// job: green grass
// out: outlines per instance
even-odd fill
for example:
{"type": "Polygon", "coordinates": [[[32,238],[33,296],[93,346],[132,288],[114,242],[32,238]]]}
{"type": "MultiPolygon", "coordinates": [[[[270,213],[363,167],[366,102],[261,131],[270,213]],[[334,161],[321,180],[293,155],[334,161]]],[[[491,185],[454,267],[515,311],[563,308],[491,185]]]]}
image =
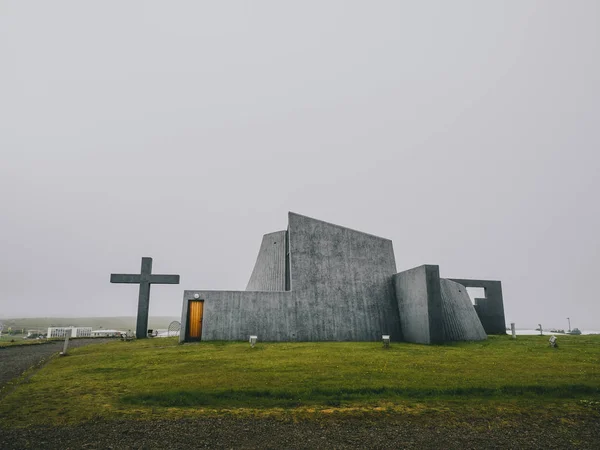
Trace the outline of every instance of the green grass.
{"type": "Polygon", "coordinates": [[[0,338],[0,347],[3,347],[17,345],[34,345],[43,343],[46,340],[27,339],[23,339],[25,335],[5,335],[3,334],[0,338]]]}
{"type": "MultiPolygon", "coordinates": [[[[3,335],[0,339],[0,347],[16,346],[31,345],[38,345],[56,341],[64,341],[64,338],[37,339],[24,339],[26,335],[19,335],[7,336],[3,335]]],[[[74,338],[75,340],[80,338],[74,338]]]]}
{"type": "Polygon", "coordinates": [[[179,345],[175,339],[154,339],[130,342],[116,342],[73,349],[68,357],[55,359],[0,402],[0,417],[6,417],[9,424],[52,423],[70,423],[97,418],[184,417],[201,414],[268,414],[391,411],[409,413],[445,412],[453,414],[469,411],[473,414],[491,414],[500,411],[536,413],[568,410],[586,414],[598,414],[600,402],[600,336],[564,336],[559,338],[560,349],[549,348],[546,337],[521,336],[516,340],[503,336],[491,337],[485,342],[432,346],[395,343],[387,350],[377,343],[260,343],[253,349],[246,343],[216,342],[179,345]]]}

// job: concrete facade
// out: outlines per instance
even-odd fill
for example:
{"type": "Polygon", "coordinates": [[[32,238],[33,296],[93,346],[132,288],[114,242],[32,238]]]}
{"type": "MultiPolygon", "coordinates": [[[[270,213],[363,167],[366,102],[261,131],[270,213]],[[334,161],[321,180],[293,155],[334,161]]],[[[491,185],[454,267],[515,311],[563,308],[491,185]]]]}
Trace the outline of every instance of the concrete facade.
{"type": "Polygon", "coordinates": [[[185,341],[188,335],[188,305],[190,301],[203,301],[201,340],[247,340],[249,335],[257,335],[261,341],[379,341],[384,333],[394,341],[404,340],[427,344],[444,342],[449,337],[472,336],[464,332],[456,333],[455,319],[445,329],[443,323],[449,308],[472,309],[471,319],[478,320],[473,306],[452,298],[444,302],[438,266],[426,265],[397,274],[393,246],[390,240],[289,212],[288,217],[288,229],[264,235],[256,262],[245,291],[185,290],[183,300],[180,341],[185,341]]]}
{"type": "Polygon", "coordinates": [[[467,341],[484,340],[487,336],[464,286],[449,280],[440,278],[439,265],[423,265],[394,275],[394,284],[399,313],[399,319],[404,340],[408,342],[427,344],[435,344],[452,341],[467,341]]]}
{"type": "Polygon", "coordinates": [[[394,341],[401,338],[397,317],[398,313],[391,281],[396,269],[392,241],[293,213],[289,213],[290,270],[291,286],[297,310],[297,339],[313,341],[325,340],[360,341],[380,340],[382,334],[389,334],[394,341]]]}
{"type": "Polygon", "coordinates": [[[288,231],[284,230],[264,235],[254,269],[252,273],[246,289],[248,291],[282,291],[286,290],[286,261],[287,247],[286,243],[288,231]]]}
{"type": "Polygon", "coordinates": [[[476,313],[470,298],[464,286],[446,279],[440,279],[441,294],[442,302],[442,319],[443,339],[445,342],[452,341],[475,341],[484,340],[488,337],[476,313]]]}
{"type": "Polygon", "coordinates": [[[180,341],[184,341],[188,329],[187,314],[188,301],[196,299],[195,295],[204,302],[202,340],[247,340],[249,335],[258,335],[260,340],[269,341],[289,341],[296,340],[296,309],[292,292],[279,291],[185,291],[180,334],[180,341]]]}
{"type": "Polygon", "coordinates": [[[443,330],[441,326],[442,316],[442,303],[439,273],[439,267],[432,265],[424,265],[397,274],[393,277],[400,324],[404,340],[408,342],[427,344],[443,343],[443,330]]]}
{"type": "Polygon", "coordinates": [[[487,334],[506,334],[506,327],[501,281],[464,279],[450,279],[466,287],[483,288],[485,292],[485,298],[475,298],[475,309],[484,329],[487,334]]]}

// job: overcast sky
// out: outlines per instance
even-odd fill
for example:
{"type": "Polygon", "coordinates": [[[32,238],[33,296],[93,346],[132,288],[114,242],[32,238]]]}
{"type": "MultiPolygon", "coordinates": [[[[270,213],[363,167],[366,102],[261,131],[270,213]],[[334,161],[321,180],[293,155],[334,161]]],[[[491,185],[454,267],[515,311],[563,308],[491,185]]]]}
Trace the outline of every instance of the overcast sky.
{"type": "Polygon", "coordinates": [[[110,272],[138,273],[142,256],[153,256],[155,273],[180,273],[181,285],[152,286],[150,315],[180,315],[183,289],[245,289],[264,233],[287,228],[287,210],[392,239],[399,271],[426,263],[440,265],[441,276],[502,280],[507,321],[519,326],[568,327],[600,329],[600,300],[597,287],[600,270],[600,3],[596,1],[270,1],[225,2],[167,1],[0,1],[0,7],[0,318],[31,316],[108,316],[137,314],[137,286],[109,284],[110,272]]]}

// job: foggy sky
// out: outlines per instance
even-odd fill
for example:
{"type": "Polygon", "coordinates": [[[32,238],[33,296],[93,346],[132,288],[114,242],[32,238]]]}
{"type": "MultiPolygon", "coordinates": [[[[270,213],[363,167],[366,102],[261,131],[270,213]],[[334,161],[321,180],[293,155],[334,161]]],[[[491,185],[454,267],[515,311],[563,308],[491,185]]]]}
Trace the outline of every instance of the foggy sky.
{"type": "Polygon", "coordinates": [[[392,239],[399,272],[425,263],[439,264],[442,277],[501,279],[507,320],[524,326],[565,327],[600,329],[600,304],[598,296],[600,209],[600,3],[596,1],[397,1],[99,2],[27,2],[3,0],[0,11],[0,317],[136,315],[138,286],[109,284],[110,273],[138,273],[142,255],[154,257],[154,273],[179,273],[180,286],[152,286],[150,315],[180,315],[183,289],[245,289],[263,234],[287,228],[287,210],[392,239]]]}

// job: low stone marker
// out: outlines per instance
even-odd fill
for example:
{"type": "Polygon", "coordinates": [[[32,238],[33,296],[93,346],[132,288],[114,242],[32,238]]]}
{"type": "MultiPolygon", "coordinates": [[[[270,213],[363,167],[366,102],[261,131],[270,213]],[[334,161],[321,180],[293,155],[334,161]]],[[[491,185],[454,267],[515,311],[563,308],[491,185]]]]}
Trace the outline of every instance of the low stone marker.
{"type": "Polygon", "coordinates": [[[71,329],[67,329],[69,330],[66,330],[65,339],[64,343],[63,350],[64,351],[60,352],[60,356],[67,356],[68,345],[69,343],[69,339],[71,335],[71,329]]]}
{"type": "Polygon", "coordinates": [[[382,335],[382,337],[383,347],[387,349],[390,345],[390,335],[382,335]]]}
{"type": "Polygon", "coordinates": [[[516,330],[515,323],[511,323],[511,328],[512,338],[515,339],[516,339],[516,330]]]}
{"type": "Polygon", "coordinates": [[[135,335],[129,330],[128,332],[122,333],[121,334],[121,340],[124,341],[130,341],[134,339],[135,337],[135,335]]]}
{"type": "Polygon", "coordinates": [[[554,348],[558,348],[557,339],[554,335],[552,335],[549,340],[549,345],[554,348]]]}
{"type": "Polygon", "coordinates": [[[251,335],[249,341],[251,345],[252,348],[254,348],[257,341],[257,336],[253,335],[251,335]]]}

